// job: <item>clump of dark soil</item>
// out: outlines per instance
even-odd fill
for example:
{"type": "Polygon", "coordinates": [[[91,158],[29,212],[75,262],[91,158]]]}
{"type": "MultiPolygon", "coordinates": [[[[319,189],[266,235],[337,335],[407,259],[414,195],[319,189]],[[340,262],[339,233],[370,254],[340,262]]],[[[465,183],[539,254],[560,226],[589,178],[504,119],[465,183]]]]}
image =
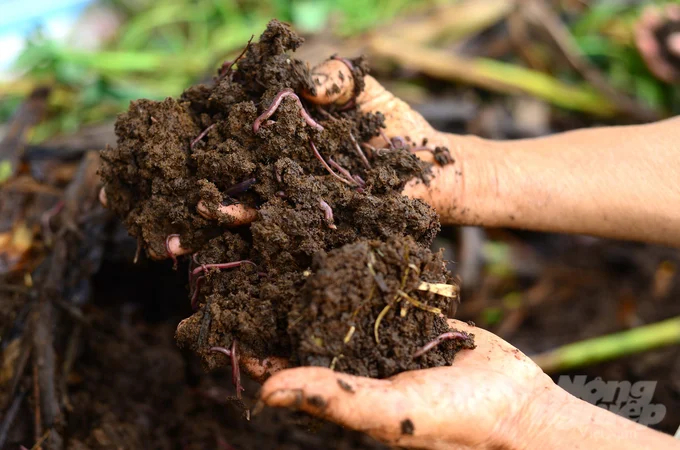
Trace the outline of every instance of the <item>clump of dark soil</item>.
{"type": "MultiPolygon", "coordinates": [[[[436,311],[446,311],[454,298],[417,289],[422,282],[451,283],[439,256],[427,250],[440,227],[436,213],[426,203],[401,195],[405,183],[416,177],[427,183],[428,167],[411,153],[408,146],[378,150],[359,145],[379,135],[383,116],[361,113],[356,106],[323,110],[283,92],[313,91],[309,67],[285,53],[296,49],[303,41],[285,25],[273,20],[258,42],[249,46],[235,68],[226,63],[212,84],[191,87],[178,99],[136,101],[117,121],[118,147],[104,151],[102,174],[109,206],[122,218],[129,231],[150,254],[166,255],[166,237],[177,233],[184,248],[192,249],[189,284],[191,301],[197,311],[177,328],[178,343],[199,353],[210,367],[223,363],[223,357],[209,351],[214,345],[229,348],[236,339],[240,353],[262,358],[272,356],[292,357],[294,364],[332,365],[338,370],[383,378],[404,370],[450,364],[457,349],[472,346],[471,336],[463,342],[449,341],[414,359],[415,350],[448,329],[444,316],[436,311]],[[258,219],[247,227],[229,228],[232,218],[217,211],[221,205],[241,203],[258,209],[258,219]],[[200,200],[217,219],[206,219],[196,211],[200,200]],[[379,344],[374,340],[375,321],[379,321],[379,344]],[[350,326],[355,327],[354,336],[344,344],[350,326]],[[210,265],[243,262],[219,268],[210,265]],[[270,107],[280,100],[277,110],[270,107]]],[[[365,63],[360,59],[351,61],[358,82],[365,71],[365,63]]]]}
{"type": "Polygon", "coordinates": [[[392,238],[384,241],[361,241],[332,251],[327,255],[319,254],[312,266],[312,271],[289,317],[290,331],[297,360],[304,365],[331,366],[340,371],[380,377],[425,366],[439,366],[451,363],[455,351],[462,347],[471,348],[472,339],[444,341],[441,345],[441,351],[430,351],[417,358],[412,357],[430,338],[448,332],[448,327],[440,315],[449,305],[450,298],[430,291],[428,286],[454,283],[445,268],[441,253],[433,253],[419,245],[410,238],[392,238]]]}

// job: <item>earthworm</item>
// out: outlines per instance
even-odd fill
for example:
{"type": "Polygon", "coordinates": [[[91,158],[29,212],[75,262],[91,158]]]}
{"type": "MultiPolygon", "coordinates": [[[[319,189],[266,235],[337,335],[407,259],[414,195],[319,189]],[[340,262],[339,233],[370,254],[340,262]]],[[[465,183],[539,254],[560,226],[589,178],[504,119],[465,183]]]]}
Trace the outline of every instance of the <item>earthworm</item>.
{"type": "Polygon", "coordinates": [[[332,209],[329,204],[322,199],[319,199],[319,204],[321,208],[324,212],[325,219],[327,222],[329,228],[332,229],[337,229],[336,225],[334,223],[334,218],[332,209]]]}
{"type": "Polygon", "coordinates": [[[380,127],[379,130],[379,135],[383,138],[390,148],[393,148],[393,144],[392,144],[391,140],[389,140],[384,132],[380,127]]]}
{"type": "Polygon", "coordinates": [[[210,351],[223,353],[225,355],[231,358],[232,370],[232,382],[236,388],[237,399],[241,399],[241,392],[245,390],[241,384],[240,370],[236,346],[236,339],[233,339],[231,349],[227,349],[224,347],[211,347],[210,351]]]}
{"type": "Polygon", "coordinates": [[[337,163],[331,158],[329,157],[328,159],[328,163],[345,177],[349,180],[353,181],[355,184],[359,184],[358,183],[347,169],[344,168],[337,163]]]}
{"type": "Polygon", "coordinates": [[[399,136],[396,136],[392,138],[390,142],[392,147],[397,149],[401,149],[406,148],[408,144],[404,138],[399,136]]]}
{"type": "MultiPolygon", "coordinates": [[[[252,261],[248,260],[242,260],[238,261],[227,263],[202,264],[194,269],[192,271],[190,275],[190,284],[192,279],[193,281],[197,275],[210,269],[227,269],[239,267],[244,264],[250,264],[256,266],[252,261]]],[[[198,282],[197,278],[194,284],[196,285],[198,282]]],[[[196,287],[193,288],[196,290],[196,287]]]]}
{"type": "Polygon", "coordinates": [[[200,290],[200,286],[201,282],[205,279],[205,276],[199,276],[196,280],[194,284],[194,288],[191,300],[191,307],[194,312],[197,308],[197,304],[198,294],[200,290]]]}
{"type": "Polygon", "coordinates": [[[266,120],[274,114],[284,97],[290,96],[294,98],[300,109],[300,113],[302,117],[308,125],[320,131],[324,130],[323,126],[317,123],[307,112],[304,108],[299,98],[291,88],[285,88],[276,95],[271,105],[257,118],[253,124],[253,132],[257,133],[263,121],[266,120]]]}
{"type": "Polygon", "coordinates": [[[433,340],[429,342],[420,349],[414,353],[413,358],[419,357],[426,353],[433,348],[437,346],[441,343],[446,340],[459,340],[464,341],[470,338],[463,333],[458,331],[451,331],[442,334],[438,336],[433,340]]]}
{"type": "Polygon", "coordinates": [[[194,146],[208,133],[215,125],[215,123],[213,123],[199,134],[191,143],[189,148],[193,150],[194,146]]]}
{"type": "Polygon", "coordinates": [[[245,180],[234,185],[228,188],[224,193],[228,196],[234,196],[242,193],[248,190],[251,186],[257,182],[257,178],[252,178],[245,180]]]}
{"type": "Polygon", "coordinates": [[[167,255],[172,259],[173,263],[173,269],[177,269],[177,259],[175,254],[171,251],[169,243],[170,239],[174,237],[178,238],[181,236],[178,234],[171,234],[166,237],[165,246],[167,255]]]}
{"type": "Polygon", "coordinates": [[[350,132],[350,138],[353,143],[356,150],[363,164],[370,170],[371,166],[364,153],[354,137],[350,132]]]}
{"type": "Polygon", "coordinates": [[[329,173],[337,179],[341,181],[346,184],[351,185],[356,184],[355,182],[347,180],[339,175],[333,171],[320,154],[317,149],[313,141],[310,138],[309,143],[313,152],[316,157],[323,165],[329,173]]]}
{"type": "Polygon", "coordinates": [[[256,266],[252,261],[248,260],[242,260],[238,261],[226,263],[203,264],[196,268],[192,272],[192,276],[196,276],[196,275],[209,269],[228,269],[238,267],[244,264],[250,264],[256,266]]]}
{"type": "Polygon", "coordinates": [[[376,148],[371,145],[367,143],[362,143],[361,146],[362,147],[369,151],[370,151],[369,154],[372,158],[375,152],[376,152],[376,148]]]}

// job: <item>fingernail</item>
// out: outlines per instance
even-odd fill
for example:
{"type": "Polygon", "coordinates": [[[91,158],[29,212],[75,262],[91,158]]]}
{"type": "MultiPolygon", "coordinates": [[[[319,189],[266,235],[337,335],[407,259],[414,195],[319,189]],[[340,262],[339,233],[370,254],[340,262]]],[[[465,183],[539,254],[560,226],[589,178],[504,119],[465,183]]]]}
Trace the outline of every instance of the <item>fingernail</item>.
{"type": "Polygon", "coordinates": [[[265,398],[264,401],[267,405],[275,407],[284,407],[297,410],[302,406],[303,400],[303,393],[300,389],[292,390],[283,389],[285,390],[281,390],[275,391],[265,398]]]}

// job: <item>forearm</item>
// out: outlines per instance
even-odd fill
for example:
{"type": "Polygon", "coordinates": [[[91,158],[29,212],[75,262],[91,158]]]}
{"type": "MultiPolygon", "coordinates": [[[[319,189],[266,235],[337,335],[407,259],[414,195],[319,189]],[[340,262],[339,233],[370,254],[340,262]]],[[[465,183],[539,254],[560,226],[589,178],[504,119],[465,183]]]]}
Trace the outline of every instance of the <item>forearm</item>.
{"type": "Polygon", "coordinates": [[[440,169],[434,188],[446,194],[438,195],[422,185],[415,189],[418,195],[433,201],[444,223],[476,224],[493,227],[511,227],[554,232],[581,233],[605,237],[652,242],[680,247],[680,117],[648,125],[586,129],[541,138],[511,141],[491,141],[465,136],[450,136],[451,147],[456,163],[440,169]]]}
{"type": "Polygon", "coordinates": [[[604,409],[578,399],[565,392],[554,392],[554,398],[543,398],[548,401],[544,404],[544,413],[541,418],[534,418],[544,422],[547,417],[547,422],[538,435],[529,442],[527,448],[539,448],[555,450],[579,448],[584,449],[612,450],[655,449],[680,449],[680,441],[676,440],[671,436],[649,428],[617,415],[604,409]]]}

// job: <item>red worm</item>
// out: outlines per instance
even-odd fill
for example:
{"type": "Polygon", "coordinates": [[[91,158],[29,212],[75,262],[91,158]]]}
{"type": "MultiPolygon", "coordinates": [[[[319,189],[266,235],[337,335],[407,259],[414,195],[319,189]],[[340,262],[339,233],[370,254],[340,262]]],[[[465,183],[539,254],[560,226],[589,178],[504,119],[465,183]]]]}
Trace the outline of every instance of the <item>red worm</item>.
{"type": "Polygon", "coordinates": [[[168,257],[170,257],[173,262],[173,269],[177,269],[177,260],[176,256],[171,250],[169,244],[170,239],[174,237],[180,238],[180,234],[171,234],[166,237],[165,246],[168,257]]]}
{"type": "Polygon", "coordinates": [[[437,346],[446,340],[457,340],[466,341],[469,337],[461,332],[455,331],[451,331],[442,334],[438,336],[433,340],[429,342],[424,346],[420,349],[414,353],[413,358],[419,357],[426,353],[433,348],[437,346]]]}
{"type": "Polygon", "coordinates": [[[191,143],[190,145],[190,149],[194,150],[193,149],[196,144],[216,125],[213,123],[199,134],[191,143]]]}
{"type": "Polygon", "coordinates": [[[265,110],[263,114],[258,117],[253,124],[253,132],[257,133],[262,123],[274,114],[283,99],[288,96],[294,98],[300,109],[300,113],[302,117],[308,125],[320,131],[324,130],[323,126],[317,123],[307,112],[304,108],[299,98],[292,89],[286,88],[279,92],[275,97],[271,105],[265,110]]]}
{"type": "Polygon", "coordinates": [[[345,184],[352,185],[357,183],[344,178],[339,175],[333,171],[320,154],[317,149],[313,141],[310,138],[309,142],[313,152],[316,157],[323,165],[330,174],[337,179],[345,184]]]}
{"type": "Polygon", "coordinates": [[[322,199],[319,199],[319,203],[321,208],[324,212],[325,219],[327,222],[329,228],[332,229],[337,229],[336,225],[334,223],[334,218],[332,209],[329,204],[322,199]]]}
{"type": "Polygon", "coordinates": [[[232,382],[236,388],[237,399],[241,399],[241,393],[244,389],[241,384],[240,370],[236,346],[236,338],[232,342],[231,349],[227,349],[224,347],[211,347],[210,350],[214,352],[219,352],[231,358],[232,372],[232,382]]]}

